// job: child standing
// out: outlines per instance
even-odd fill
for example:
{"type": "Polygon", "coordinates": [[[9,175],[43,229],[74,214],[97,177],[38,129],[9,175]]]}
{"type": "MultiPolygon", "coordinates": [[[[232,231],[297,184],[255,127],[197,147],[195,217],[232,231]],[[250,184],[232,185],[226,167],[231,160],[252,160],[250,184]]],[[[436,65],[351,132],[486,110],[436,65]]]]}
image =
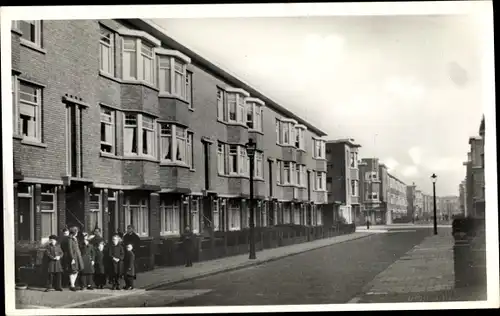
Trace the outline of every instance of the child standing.
{"type": "Polygon", "coordinates": [[[57,243],[57,236],[51,235],[49,238],[49,244],[44,254],[44,260],[46,264],[48,275],[48,282],[46,292],[54,290],[62,291],[62,276],[63,270],[61,262],[61,258],[63,257],[63,252],[61,248],[57,243]]]}
{"type": "Polygon", "coordinates": [[[103,289],[106,284],[105,258],[104,247],[104,241],[100,241],[95,250],[95,254],[94,275],[94,282],[95,286],[99,289],[103,289]]]}
{"type": "Polygon", "coordinates": [[[89,289],[87,290],[93,290],[92,281],[92,277],[94,273],[95,254],[95,250],[94,246],[90,244],[87,236],[86,235],[83,241],[83,245],[81,251],[83,262],[83,270],[80,277],[81,286],[81,290],[89,289]]]}
{"type": "Polygon", "coordinates": [[[108,250],[109,270],[109,278],[112,285],[112,290],[120,290],[120,277],[122,276],[123,268],[123,261],[125,256],[125,252],[123,246],[119,242],[121,238],[117,235],[112,236],[112,242],[109,246],[108,250]]]}
{"type": "Polygon", "coordinates": [[[125,287],[123,288],[126,290],[132,290],[134,287],[134,279],[136,278],[135,269],[135,255],[133,251],[133,245],[131,244],[127,244],[126,246],[126,250],[124,262],[125,267],[124,268],[125,287]]]}

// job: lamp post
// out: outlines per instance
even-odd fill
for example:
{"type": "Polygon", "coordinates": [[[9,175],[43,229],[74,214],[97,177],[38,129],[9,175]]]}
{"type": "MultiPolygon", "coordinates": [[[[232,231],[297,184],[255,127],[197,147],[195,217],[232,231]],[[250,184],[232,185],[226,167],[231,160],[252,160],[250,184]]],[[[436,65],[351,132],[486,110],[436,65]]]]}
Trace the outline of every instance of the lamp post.
{"type": "Polygon", "coordinates": [[[249,252],[249,259],[256,259],[255,243],[254,226],[255,228],[254,215],[254,191],[253,193],[254,187],[254,160],[256,147],[256,143],[250,138],[246,146],[247,156],[249,157],[250,165],[250,197],[249,201],[250,207],[250,214],[249,225],[250,229],[249,252]]]}
{"type": "Polygon", "coordinates": [[[434,234],[435,235],[437,235],[437,216],[436,211],[437,213],[436,196],[436,186],[437,176],[434,172],[431,177],[431,178],[433,185],[433,203],[434,207],[433,214],[434,234]]]}

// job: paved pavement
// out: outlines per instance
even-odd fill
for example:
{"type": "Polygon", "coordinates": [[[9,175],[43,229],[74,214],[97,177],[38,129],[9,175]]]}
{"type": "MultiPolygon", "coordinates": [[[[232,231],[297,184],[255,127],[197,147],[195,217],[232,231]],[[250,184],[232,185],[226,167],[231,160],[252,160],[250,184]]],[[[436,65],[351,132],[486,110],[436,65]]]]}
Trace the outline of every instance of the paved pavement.
{"type": "Polygon", "coordinates": [[[433,302],[479,300],[485,300],[485,289],[474,288],[462,289],[454,289],[453,237],[450,229],[439,229],[437,235],[432,235],[424,239],[422,243],[416,246],[378,275],[364,287],[362,293],[349,301],[353,303],[373,303],[406,302],[433,302]]]}
{"type": "MultiPolygon", "coordinates": [[[[311,242],[265,250],[257,252],[257,260],[249,260],[247,254],[196,263],[190,269],[183,266],[169,267],[163,267],[139,274],[135,284],[138,289],[131,291],[113,291],[106,289],[102,290],[71,292],[70,291],[45,293],[42,289],[36,288],[16,291],[16,308],[59,308],[82,307],[108,307],[113,304],[138,304],[142,297],[151,296],[155,292],[144,291],[166,284],[173,284],[211,275],[261,264],[289,256],[336,244],[370,236],[371,232],[358,232],[356,233],[318,240],[311,242]]],[[[173,292],[161,292],[166,295],[163,302],[167,302],[203,292],[193,291],[188,295],[189,291],[173,292]]]]}
{"type": "MultiPolygon", "coordinates": [[[[126,305],[155,307],[166,306],[211,306],[317,304],[345,303],[358,294],[364,286],[401,256],[431,233],[430,230],[421,229],[411,233],[376,234],[344,243],[340,243],[259,265],[176,284],[164,286],[154,289],[154,295],[136,297],[132,303],[128,297],[126,302],[118,298],[111,303],[116,306],[126,305]],[[185,291],[182,293],[190,293],[191,297],[172,299],[172,294],[178,291],[185,291]]],[[[104,302],[80,307],[102,307],[109,306],[109,301],[104,302]]]]}

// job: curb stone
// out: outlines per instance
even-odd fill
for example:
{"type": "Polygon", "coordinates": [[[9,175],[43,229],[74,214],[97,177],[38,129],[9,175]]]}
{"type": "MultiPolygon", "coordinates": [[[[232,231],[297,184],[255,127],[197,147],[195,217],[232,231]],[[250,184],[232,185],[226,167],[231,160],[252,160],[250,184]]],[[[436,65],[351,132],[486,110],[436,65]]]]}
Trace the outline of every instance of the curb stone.
{"type": "Polygon", "coordinates": [[[255,261],[246,262],[240,265],[225,267],[214,271],[214,270],[206,272],[201,272],[195,275],[186,277],[176,280],[170,280],[163,281],[149,285],[142,288],[147,291],[156,289],[163,286],[169,285],[173,285],[205,277],[216,275],[221,273],[230,272],[242,269],[253,266],[256,266],[281,259],[310,251],[327,247],[363,238],[373,235],[374,234],[366,231],[366,235],[360,236],[334,243],[323,245],[316,247],[302,250],[278,256],[274,256],[266,259],[262,259],[255,261]]]}

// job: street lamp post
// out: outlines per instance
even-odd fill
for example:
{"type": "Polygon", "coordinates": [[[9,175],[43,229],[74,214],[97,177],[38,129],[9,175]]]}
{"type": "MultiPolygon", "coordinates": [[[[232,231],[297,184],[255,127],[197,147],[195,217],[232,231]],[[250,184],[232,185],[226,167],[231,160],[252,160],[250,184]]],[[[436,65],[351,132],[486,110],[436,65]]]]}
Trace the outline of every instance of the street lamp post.
{"type": "Polygon", "coordinates": [[[431,177],[433,185],[433,205],[434,203],[433,217],[434,231],[434,235],[437,235],[437,216],[436,211],[437,213],[436,196],[436,186],[437,176],[434,172],[431,177]]]}
{"type": "Polygon", "coordinates": [[[255,234],[254,230],[255,226],[254,217],[254,175],[254,160],[256,147],[256,143],[251,138],[246,145],[247,156],[249,157],[250,165],[250,197],[249,201],[250,207],[250,213],[249,226],[250,230],[249,251],[249,259],[256,259],[255,242],[255,234]]]}

